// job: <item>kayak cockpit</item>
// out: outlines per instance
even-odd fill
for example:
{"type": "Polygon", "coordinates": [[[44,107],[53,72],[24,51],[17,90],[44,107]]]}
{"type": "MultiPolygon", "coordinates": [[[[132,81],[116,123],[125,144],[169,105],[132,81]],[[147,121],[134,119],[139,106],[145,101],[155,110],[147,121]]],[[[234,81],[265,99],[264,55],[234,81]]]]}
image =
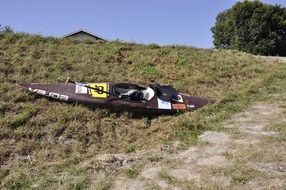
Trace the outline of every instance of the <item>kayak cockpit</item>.
{"type": "Polygon", "coordinates": [[[152,88],[139,85],[124,83],[120,83],[113,86],[113,93],[117,96],[125,99],[136,100],[144,100],[149,101],[155,96],[155,92],[152,88]]]}
{"type": "Polygon", "coordinates": [[[155,95],[162,100],[167,101],[176,101],[180,98],[178,93],[173,87],[166,85],[161,85],[157,83],[153,84],[151,84],[147,87],[139,85],[133,84],[123,83],[119,83],[115,85],[114,84],[112,91],[116,96],[126,99],[133,100],[145,100],[150,101],[155,95]]]}

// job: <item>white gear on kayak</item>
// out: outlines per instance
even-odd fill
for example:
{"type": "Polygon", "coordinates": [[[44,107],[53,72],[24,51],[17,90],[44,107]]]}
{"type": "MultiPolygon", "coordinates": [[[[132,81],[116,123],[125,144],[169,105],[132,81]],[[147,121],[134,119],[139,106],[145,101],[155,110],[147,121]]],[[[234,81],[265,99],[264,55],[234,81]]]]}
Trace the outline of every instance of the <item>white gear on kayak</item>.
{"type": "Polygon", "coordinates": [[[144,99],[148,101],[152,99],[154,97],[155,93],[153,89],[149,87],[147,87],[146,90],[140,90],[132,89],[125,93],[121,93],[120,96],[129,96],[133,93],[139,91],[141,91],[143,94],[143,99],[144,99]]]}

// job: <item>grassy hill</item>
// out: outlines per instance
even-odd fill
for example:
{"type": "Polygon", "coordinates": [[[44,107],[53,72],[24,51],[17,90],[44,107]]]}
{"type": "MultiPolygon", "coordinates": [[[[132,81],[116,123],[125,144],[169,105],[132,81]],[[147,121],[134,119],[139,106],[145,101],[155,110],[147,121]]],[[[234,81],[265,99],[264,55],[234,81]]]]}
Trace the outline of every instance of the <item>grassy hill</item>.
{"type": "MultiPolygon", "coordinates": [[[[95,163],[87,168],[83,163],[96,155],[104,153],[130,153],[142,150],[147,150],[157,146],[167,146],[177,140],[181,142],[180,146],[181,150],[191,144],[196,144],[198,135],[208,129],[219,129],[222,122],[232,114],[242,110],[253,102],[261,100],[268,101],[274,100],[269,95],[286,91],[286,65],[274,60],[270,60],[235,51],[209,50],[180,46],[168,46],[160,47],[154,44],[147,45],[140,45],[131,43],[113,42],[99,44],[88,42],[79,42],[68,39],[45,38],[35,35],[5,33],[0,35],[0,166],[1,188],[33,188],[40,189],[50,187],[68,189],[79,189],[89,187],[91,183],[94,172],[100,170],[100,164],[95,163]],[[16,87],[16,83],[29,82],[55,83],[65,81],[67,77],[80,82],[98,82],[102,81],[129,82],[147,84],[155,81],[164,84],[170,84],[180,91],[188,93],[207,97],[217,103],[194,112],[178,114],[174,116],[161,116],[154,119],[151,128],[144,128],[145,118],[131,115],[133,113],[111,113],[107,110],[86,107],[81,105],[73,105],[55,101],[33,95],[16,87]]],[[[119,171],[115,170],[106,178],[110,179],[119,171]]]]}

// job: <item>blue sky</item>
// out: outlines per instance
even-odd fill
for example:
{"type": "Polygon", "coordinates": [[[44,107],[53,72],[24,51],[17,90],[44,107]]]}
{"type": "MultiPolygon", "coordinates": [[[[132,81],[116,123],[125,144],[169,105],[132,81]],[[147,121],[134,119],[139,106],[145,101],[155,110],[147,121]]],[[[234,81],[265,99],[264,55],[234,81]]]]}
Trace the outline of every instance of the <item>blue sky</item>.
{"type": "MultiPolygon", "coordinates": [[[[46,36],[55,36],[59,37],[78,29],[84,29],[108,39],[113,40],[117,39],[121,40],[147,44],[152,43],[156,43],[161,45],[174,44],[179,44],[204,48],[210,48],[213,46],[212,41],[212,35],[210,28],[214,25],[216,15],[222,11],[231,7],[238,0],[146,0],[142,1],[136,0],[81,0],[45,0],[0,0],[0,24],[5,25],[9,25],[16,31],[23,31],[29,33],[40,34],[46,36]]],[[[286,0],[262,0],[263,3],[279,4],[286,7],[286,0]]]]}

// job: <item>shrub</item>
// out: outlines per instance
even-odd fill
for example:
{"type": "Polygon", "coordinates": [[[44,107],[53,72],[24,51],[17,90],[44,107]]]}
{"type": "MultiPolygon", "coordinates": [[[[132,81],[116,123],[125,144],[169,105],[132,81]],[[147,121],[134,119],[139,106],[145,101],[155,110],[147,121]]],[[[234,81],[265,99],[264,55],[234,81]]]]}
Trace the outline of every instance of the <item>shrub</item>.
{"type": "Polygon", "coordinates": [[[14,30],[12,29],[13,28],[7,25],[3,27],[2,26],[1,24],[0,26],[0,34],[5,33],[14,33],[14,30]]]}

